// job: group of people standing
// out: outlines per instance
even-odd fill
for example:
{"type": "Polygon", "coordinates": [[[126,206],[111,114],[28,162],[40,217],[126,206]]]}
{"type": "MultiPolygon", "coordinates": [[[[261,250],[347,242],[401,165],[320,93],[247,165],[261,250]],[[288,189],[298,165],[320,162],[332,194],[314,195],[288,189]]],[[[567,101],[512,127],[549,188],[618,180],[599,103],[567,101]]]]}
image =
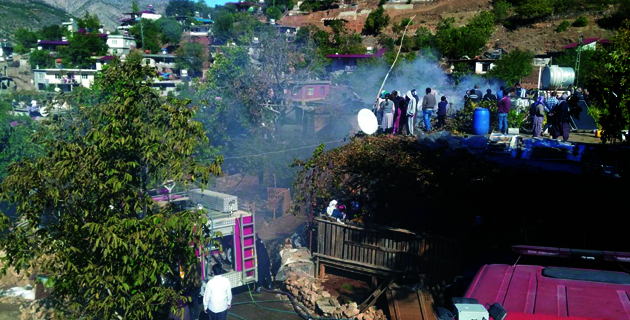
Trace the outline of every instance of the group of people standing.
{"type": "Polygon", "coordinates": [[[534,127],[533,128],[533,137],[541,137],[543,132],[548,129],[553,139],[563,138],[563,141],[568,141],[570,135],[572,116],[578,117],[583,105],[587,104],[588,91],[578,88],[576,90],[562,93],[552,92],[540,92],[536,93],[536,102],[531,106],[530,114],[533,118],[534,127]],[[543,127],[545,115],[547,116],[547,124],[543,127]]]}
{"type": "Polygon", "coordinates": [[[383,90],[373,109],[380,127],[379,131],[382,133],[414,135],[414,126],[420,127],[420,114],[424,122],[424,131],[431,131],[431,119],[435,111],[437,111],[438,119],[438,126],[442,128],[445,124],[446,111],[448,107],[448,103],[443,95],[437,104],[437,92],[430,88],[426,88],[425,93],[422,99],[418,96],[417,89],[413,89],[402,95],[397,91],[388,92],[383,90]]]}

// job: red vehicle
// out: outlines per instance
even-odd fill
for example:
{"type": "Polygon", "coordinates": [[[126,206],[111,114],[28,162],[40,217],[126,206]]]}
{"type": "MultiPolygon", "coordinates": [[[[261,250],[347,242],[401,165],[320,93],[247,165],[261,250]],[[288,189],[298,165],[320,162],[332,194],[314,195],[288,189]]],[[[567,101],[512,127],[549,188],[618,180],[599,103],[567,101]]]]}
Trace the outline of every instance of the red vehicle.
{"type": "MultiPolygon", "coordinates": [[[[588,319],[611,320],[630,320],[630,274],[623,272],[534,265],[496,265],[485,265],[478,271],[464,297],[476,299],[482,305],[488,306],[498,302],[508,311],[505,320],[530,319],[588,319]]],[[[581,260],[607,261],[613,263],[622,270],[621,263],[630,262],[630,253],[605,251],[594,251],[544,247],[514,246],[513,251],[522,255],[531,255],[564,258],[577,258],[581,260]]]]}

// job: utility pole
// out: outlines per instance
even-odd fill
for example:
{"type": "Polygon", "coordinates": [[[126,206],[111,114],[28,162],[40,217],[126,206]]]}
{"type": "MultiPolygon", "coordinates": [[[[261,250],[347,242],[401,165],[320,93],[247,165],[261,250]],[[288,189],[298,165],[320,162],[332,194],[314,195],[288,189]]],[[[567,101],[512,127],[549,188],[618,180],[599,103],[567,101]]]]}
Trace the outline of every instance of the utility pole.
{"type": "Polygon", "coordinates": [[[141,34],[142,46],[143,50],[145,50],[146,52],[146,50],[144,42],[143,30],[143,26],[142,19],[140,20],[141,30],[141,34]]]}
{"type": "Polygon", "coordinates": [[[579,80],[578,80],[580,64],[581,55],[583,43],[583,34],[580,34],[579,39],[579,41],[577,47],[577,55],[575,69],[575,78],[576,76],[575,83],[575,87],[577,88],[579,84],[579,80]]]}

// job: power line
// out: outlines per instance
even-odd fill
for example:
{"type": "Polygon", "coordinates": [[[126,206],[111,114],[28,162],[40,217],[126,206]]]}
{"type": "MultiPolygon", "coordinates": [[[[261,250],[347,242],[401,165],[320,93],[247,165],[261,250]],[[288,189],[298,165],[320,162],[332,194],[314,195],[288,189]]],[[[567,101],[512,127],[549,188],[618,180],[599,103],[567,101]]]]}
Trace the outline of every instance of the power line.
{"type": "Polygon", "coordinates": [[[263,156],[272,154],[276,154],[286,152],[317,147],[322,144],[327,144],[343,142],[346,140],[344,139],[340,139],[342,140],[337,140],[319,143],[319,144],[312,145],[299,147],[295,148],[280,150],[268,152],[257,154],[228,157],[224,158],[225,160],[232,159],[238,159],[254,157],[263,156]]]}

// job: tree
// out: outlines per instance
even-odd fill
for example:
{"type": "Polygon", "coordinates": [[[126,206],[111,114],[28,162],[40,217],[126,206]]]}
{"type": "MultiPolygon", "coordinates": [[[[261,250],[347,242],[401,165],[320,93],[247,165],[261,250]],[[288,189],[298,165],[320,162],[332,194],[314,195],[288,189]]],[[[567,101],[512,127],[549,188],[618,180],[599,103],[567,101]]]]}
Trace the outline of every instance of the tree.
{"type": "Polygon", "coordinates": [[[36,144],[32,142],[31,136],[33,131],[37,129],[37,123],[29,118],[31,117],[13,116],[9,114],[12,109],[10,104],[6,101],[0,101],[0,184],[6,177],[8,172],[8,168],[11,163],[16,163],[26,158],[35,159],[43,153],[41,148],[36,144]]]}
{"type": "Polygon", "coordinates": [[[379,6],[375,11],[370,12],[365,22],[362,32],[362,34],[369,35],[377,35],[385,28],[386,28],[389,23],[390,19],[389,15],[385,14],[383,7],[379,6]]]}
{"type": "Polygon", "coordinates": [[[217,38],[221,41],[226,41],[233,37],[234,25],[234,15],[228,11],[221,11],[217,16],[214,22],[213,27],[213,32],[216,38],[217,38]]]}
{"type": "Polygon", "coordinates": [[[531,18],[542,17],[550,15],[554,12],[553,2],[545,0],[526,0],[518,6],[515,11],[518,15],[524,18],[531,18]]]}
{"type": "Polygon", "coordinates": [[[52,56],[50,51],[46,50],[34,50],[29,56],[29,62],[31,69],[42,68],[53,68],[55,65],[54,57],[52,56]]]}
{"type": "Polygon", "coordinates": [[[205,48],[201,43],[196,43],[191,42],[187,43],[184,43],[181,47],[177,49],[176,54],[177,58],[176,63],[178,69],[184,69],[188,70],[191,74],[196,76],[201,75],[203,66],[208,59],[205,48]]]}
{"type": "MultiPolygon", "coordinates": [[[[603,143],[621,140],[621,134],[622,130],[628,130],[630,122],[630,91],[628,87],[630,83],[630,21],[626,20],[613,39],[613,47],[609,50],[598,48],[598,50],[604,50],[603,54],[599,55],[595,55],[597,68],[593,68],[596,72],[588,82],[588,86],[593,106],[596,110],[598,114],[596,120],[603,130],[602,139],[603,143]]],[[[627,142],[630,137],[626,137],[627,142]]]]}
{"type": "Polygon", "coordinates": [[[27,49],[34,48],[37,44],[38,38],[36,33],[32,32],[26,28],[18,28],[14,33],[14,39],[17,45],[22,47],[19,51],[16,45],[16,51],[21,54],[31,51],[27,49]]]}
{"type": "Polygon", "coordinates": [[[87,34],[75,33],[66,49],[64,50],[59,50],[58,54],[64,60],[64,64],[74,66],[72,67],[86,68],[90,68],[95,62],[92,57],[95,56],[104,55],[107,51],[108,47],[104,40],[96,35],[92,34],[87,34]]]}
{"type": "Polygon", "coordinates": [[[140,11],[139,8],[137,1],[134,0],[131,2],[132,6],[132,12],[136,13],[140,11]]]}
{"type": "Polygon", "coordinates": [[[268,19],[270,19],[279,20],[282,16],[282,11],[276,7],[268,7],[266,11],[266,15],[268,19]]]}
{"type": "Polygon", "coordinates": [[[183,26],[174,19],[170,18],[161,18],[156,22],[159,26],[159,30],[161,34],[161,42],[167,44],[165,43],[170,43],[176,45],[181,41],[183,30],[183,26]]]}
{"type": "Polygon", "coordinates": [[[267,7],[276,7],[282,10],[282,12],[286,12],[288,10],[292,10],[294,7],[294,2],[291,0],[265,0],[265,3],[267,7]]]}
{"type": "Polygon", "coordinates": [[[488,72],[489,76],[498,78],[510,84],[520,82],[521,78],[530,75],[533,70],[532,62],[534,57],[533,53],[529,51],[522,51],[517,48],[511,52],[502,56],[501,59],[497,60],[494,67],[488,72]]]}
{"type": "Polygon", "coordinates": [[[78,20],[77,23],[79,29],[86,29],[87,32],[97,32],[98,30],[102,25],[97,15],[96,14],[92,15],[86,12],[86,13],[83,18],[78,20]]]}
{"type": "Polygon", "coordinates": [[[45,40],[61,40],[64,35],[64,32],[60,25],[50,25],[42,28],[39,32],[40,39],[45,40]]]}
{"type": "Polygon", "coordinates": [[[493,2],[493,12],[495,16],[495,20],[497,21],[501,21],[507,18],[509,13],[510,5],[507,1],[503,0],[497,0],[493,2]]]}
{"type": "Polygon", "coordinates": [[[140,23],[135,25],[130,29],[130,33],[135,39],[137,44],[137,48],[141,48],[144,50],[148,50],[152,53],[158,53],[161,51],[160,38],[161,37],[158,25],[155,21],[147,19],[141,19],[140,23]]]}
{"type": "Polygon", "coordinates": [[[454,18],[442,19],[438,25],[438,31],[436,35],[437,46],[444,55],[453,58],[458,59],[463,56],[467,56],[471,58],[478,55],[486,45],[494,29],[494,14],[489,11],[483,11],[477,15],[465,26],[458,28],[453,27],[454,18]]]}
{"type": "Polygon", "coordinates": [[[9,169],[9,175],[0,187],[1,199],[17,205],[17,217],[28,224],[18,226],[2,214],[2,229],[12,228],[12,232],[4,232],[0,240],[0,248],[5,252],[3,272],[12,267],[20,271],[36,265],[51,276],[53,290],[50,297],[57,312],[70,319],[114,319],[116,314],[126,319],[166,318],[168,310],[184,313],[178,304],[186,298],[184,291],[199,287],[199,273],[195,273],[197,262],[192,245],[200,243],[206,218],[198,211],[175,212],[170,206],[158,207],[148,194],[149,188],[169,179],[181,184],[193,182],[207,183],[210,174],[220,174],[220,161],[209,167],[200,167],[190,155],[199,142],[207,143],[202,125],[192,119],[196,110],[185,101],[172,100],[167,103],[162,102],[147,80],[156,76],[155,71],[138,63],[121,63],[116,59],[95,83],[94,90],[84,91],[99,103],[89,106],[73,105],[70,114],[46,123],[48,136],[37,135],[36,139],[47,151],[46,155],[34,160],[26,159],[9,169]],[[174,287],[164,286],[162,281],[166,276],[176,282],[174,287]],[[183,280],[179,277],[180,268],[187,273],[183,280]]]}

